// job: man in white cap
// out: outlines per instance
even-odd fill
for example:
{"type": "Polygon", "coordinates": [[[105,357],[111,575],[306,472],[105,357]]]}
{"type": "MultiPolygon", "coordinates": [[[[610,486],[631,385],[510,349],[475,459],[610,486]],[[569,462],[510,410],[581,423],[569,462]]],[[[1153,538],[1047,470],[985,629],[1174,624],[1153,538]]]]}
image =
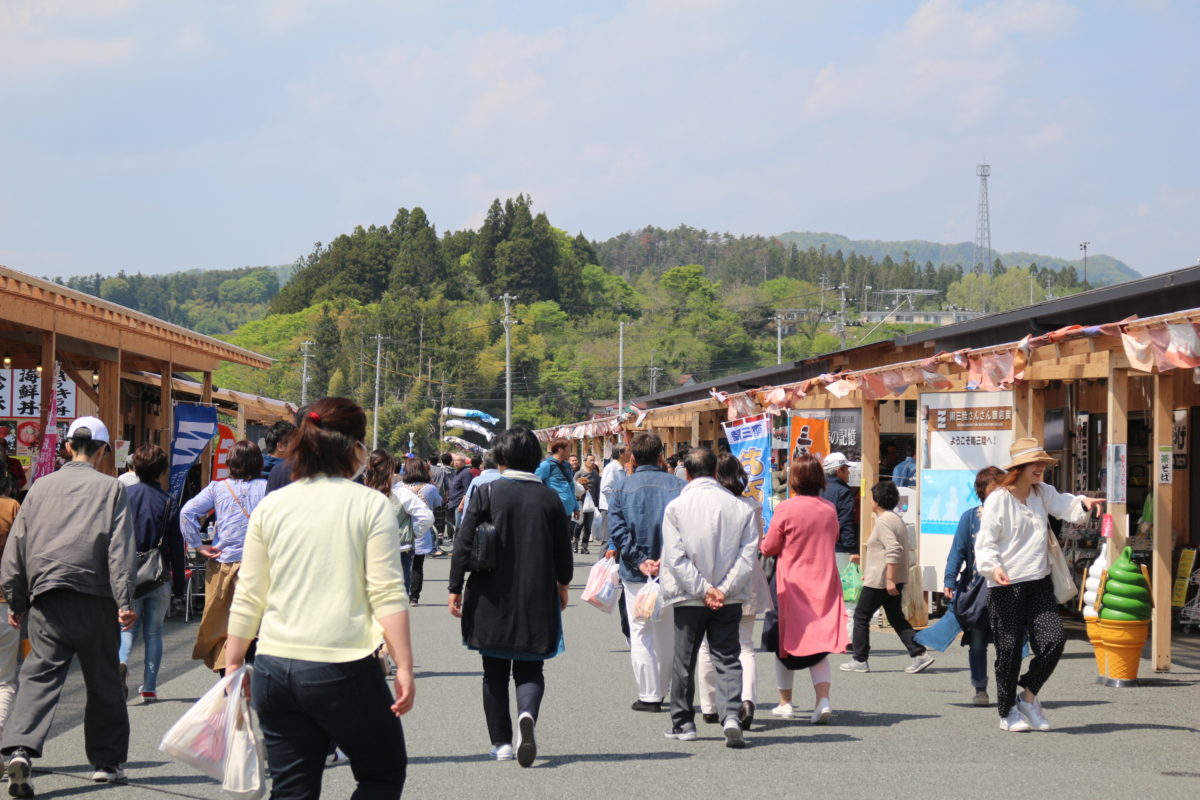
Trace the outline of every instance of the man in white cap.
{"type": "MultiPolygon", "coordinates": [[[[826,487],[821,494],[823,498],[833,503],[837,513],[839,528],[839,537],[835,549],[837,564],[840,573],[850,563],[860,563],[859,525],[855,509],[855,492],[848,484],[850,472],[849,461],[843,453],[833,452],[824,459],[822,466],[827,478],[826,487]]],[[[855,604],[846,603],[847,630],[852,632],[855,604]]]]}
{"type": "Polygon", "coordinates": [[[31,651],[21,669],[18,693],[0,747],[8,760],[9,794],[15,797],[34,797],[31,760],[40,757],[72,659],[77,655],[88,688],[84,723],[85,750],[97,782],[123,782],[122,763],[127,759],[129,724],[118,660],[120,630],[132,626],[136,618],[132,606],[137,574],[135,541],[124,486],[95,469],[109,446],[109,431],[100,419],[82,416],[70,425],[65,446],[72,459],[57,472],[36,480],[13,524],[0,568],[0,586],[10,605],[9,625],[18,626],[27,617],[31,651]]]}

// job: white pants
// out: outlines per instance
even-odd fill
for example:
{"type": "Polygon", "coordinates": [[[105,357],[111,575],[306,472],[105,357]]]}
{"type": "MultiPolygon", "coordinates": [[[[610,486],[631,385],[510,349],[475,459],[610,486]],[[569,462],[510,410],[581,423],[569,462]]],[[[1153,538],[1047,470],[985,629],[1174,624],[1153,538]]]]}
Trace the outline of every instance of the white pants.
{"type": "Polygon", "coordinates": [[[674,649],[674,619],[673,608],[665,607],[658,621],[640,620],[635,617],[635,604],[637,595],[647,584],[623,582],[624,594],[630,629],[631,660],[639,698],[642,702],[662,702],[667,695],[672,668],[674,649]]]}
{"type": "MultiPolygon", "coordinates": [[[[753,637],[755,616],[744,616],[739,625],[740,661],[742,669],[742,685],[741,700],[756,703],[757,678],[755,666],[755,651],[753,637]]],[[[706,637],[700,648],[697,671],[697,686],[702,714],[716,713],[716,698],[715,669],[711,660],[707,639],[706,637]]]]}
{"type": "Polygon", "coordinates": [[[2,733],[16,694],[18,669],[18,660],[21,638],[20,629],[10,626],[7,621],[9,610],[8,602],[0,602],[0,735],[2,733]]]}
{"type": "MultiPolygon", "coordinates": [[[[795,671],[787,668],[777,658],[773,658],[775,669],[777,688],[781,691],[791,691],[794,684],[795,671]]],[[[814,687],[821,683],[831,683],[831,668],[828,657],[809,668],[810,676],[814,687]]]]}

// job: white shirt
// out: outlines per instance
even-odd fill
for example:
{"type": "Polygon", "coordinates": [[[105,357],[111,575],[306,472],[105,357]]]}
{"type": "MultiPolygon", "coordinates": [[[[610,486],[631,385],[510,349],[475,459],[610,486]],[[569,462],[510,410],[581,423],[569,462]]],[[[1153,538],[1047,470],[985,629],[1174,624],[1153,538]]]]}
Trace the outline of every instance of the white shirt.
{"type": "MultiPolygon", "coordinates": [[[[392,485],[392,495],[412,520],[414,537],[422,536],[431,529],[434,523],[434,517],[432,511],[423,499],[412,490],[409,485],[398,481],[392,485]]],[[[401,547],[402,551],[411,549],[411,545],[401,547]]]]}
{"type": "Polygon", "coordinates": [[[1047,539],[1049,529],[1048,514],[1072,523],[1079,523],[1085,520],[1088,513],[1083,503],[1085,497],[1061,493],[1047,484],[1036,484],[1024,504],[1006,489],[1000,488],[992,492],[984,503],[980,529],[975,542],[976,568],[986,578],[989,588],[998,586],[993,577],[994,569],[1002,566],[1012,583],[1025,582],[1041,579],[1050,574],[1047,539]]]}
{"type": "Polygon", "coordinates": [[[140,480],[135,472],[127,471],[120,474],[117,478],[118,482],[127,487],[132,486],[140,482],[140,480]]]}
{"type": "Polygon", "coordinates": [[[617,459],[613,459],[604,467],[601,474],[600,497],[599,506],[602,511],[608,510],[608,498],[613,488],[614,480],[625,471],[617,459]]]}

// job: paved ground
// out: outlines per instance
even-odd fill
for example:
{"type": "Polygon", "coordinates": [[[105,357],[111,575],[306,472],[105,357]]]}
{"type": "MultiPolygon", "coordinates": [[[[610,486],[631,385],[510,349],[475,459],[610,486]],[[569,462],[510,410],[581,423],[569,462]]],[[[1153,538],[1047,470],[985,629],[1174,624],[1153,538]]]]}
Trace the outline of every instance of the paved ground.
{"type": "MultiPolygon", "coordinates": [[[[834,719],[828,727],[813,728],[804,721],[778,722],[765,712],[774,704],[773,670],[767,656],[758,657],[761,713],[744,752],[726,750],[718,727],[701,725],[701,741],[682,744],[662,737],[668,717],[629,711],[634,695],[627,650],[615,617],[575,603],[566,613],[567,652],[547,665],[547,696],[538,730],[541,755],[531,770],[485,759],[488,744],[480,703],[480,668],[477,657],[461,647],[457,626],[441,604],[448,564],[427,560],[426,603],[412,612],[418,683],[416,708],[404,721],[410,760],[406,796],[421,798],[614,798],[675,792],[689,800],[784,793],[835,798],[943,796],[1093,798],[1101,797],[1196,798],[1200,792],[1200,636],[1177,639],[1175,671],[1153,676],[1143,661],[1144,688],[1117,690],[1095,686],[1091,649],[1076,630],[1059,669],[1043,694],[1053,733],[1002,734],[995,710],[971,707],[965,652],[955,645],[925,674],[910,676],[902,671],[908,660],[890,631],[875,632],[870,675],[833,674],[834,719]]],[[[196,623],[168,622],[168,658],[159,688],[163,703],[130,709],[133,732],[128,787],[91,785],[82,747],[82,688],[76,675],[59,713],[36,783],[39,797],[220,798],[213,781],[169,760],[155,749],[162,734],[211,683],[211,676],[187,660],[196,623]]],[[[346,798],[354,790],[350,768],[336,765],[326,771],[325,797],[346,798]]],[[[807,677],[797,678],[797,706],[808,705],[807,677]]],[[[575,598],[590,563],[577,563],[575,598]]]]}

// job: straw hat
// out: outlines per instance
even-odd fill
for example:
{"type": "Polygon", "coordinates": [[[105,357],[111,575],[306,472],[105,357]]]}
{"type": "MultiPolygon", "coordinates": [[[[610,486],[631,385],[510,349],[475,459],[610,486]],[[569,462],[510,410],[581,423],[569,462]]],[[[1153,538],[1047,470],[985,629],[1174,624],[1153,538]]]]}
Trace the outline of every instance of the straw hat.
{"type": "Polygon", "coordinates": [[[1047,454],[1035,438],[1030,437],[1017,439],[1010,447],[1010,457],[1011,461],[1004,470],[1011,470],[1028,464],[1041,462],[1048,464],[1057,463],[1057,459],[1047,454]]]}

